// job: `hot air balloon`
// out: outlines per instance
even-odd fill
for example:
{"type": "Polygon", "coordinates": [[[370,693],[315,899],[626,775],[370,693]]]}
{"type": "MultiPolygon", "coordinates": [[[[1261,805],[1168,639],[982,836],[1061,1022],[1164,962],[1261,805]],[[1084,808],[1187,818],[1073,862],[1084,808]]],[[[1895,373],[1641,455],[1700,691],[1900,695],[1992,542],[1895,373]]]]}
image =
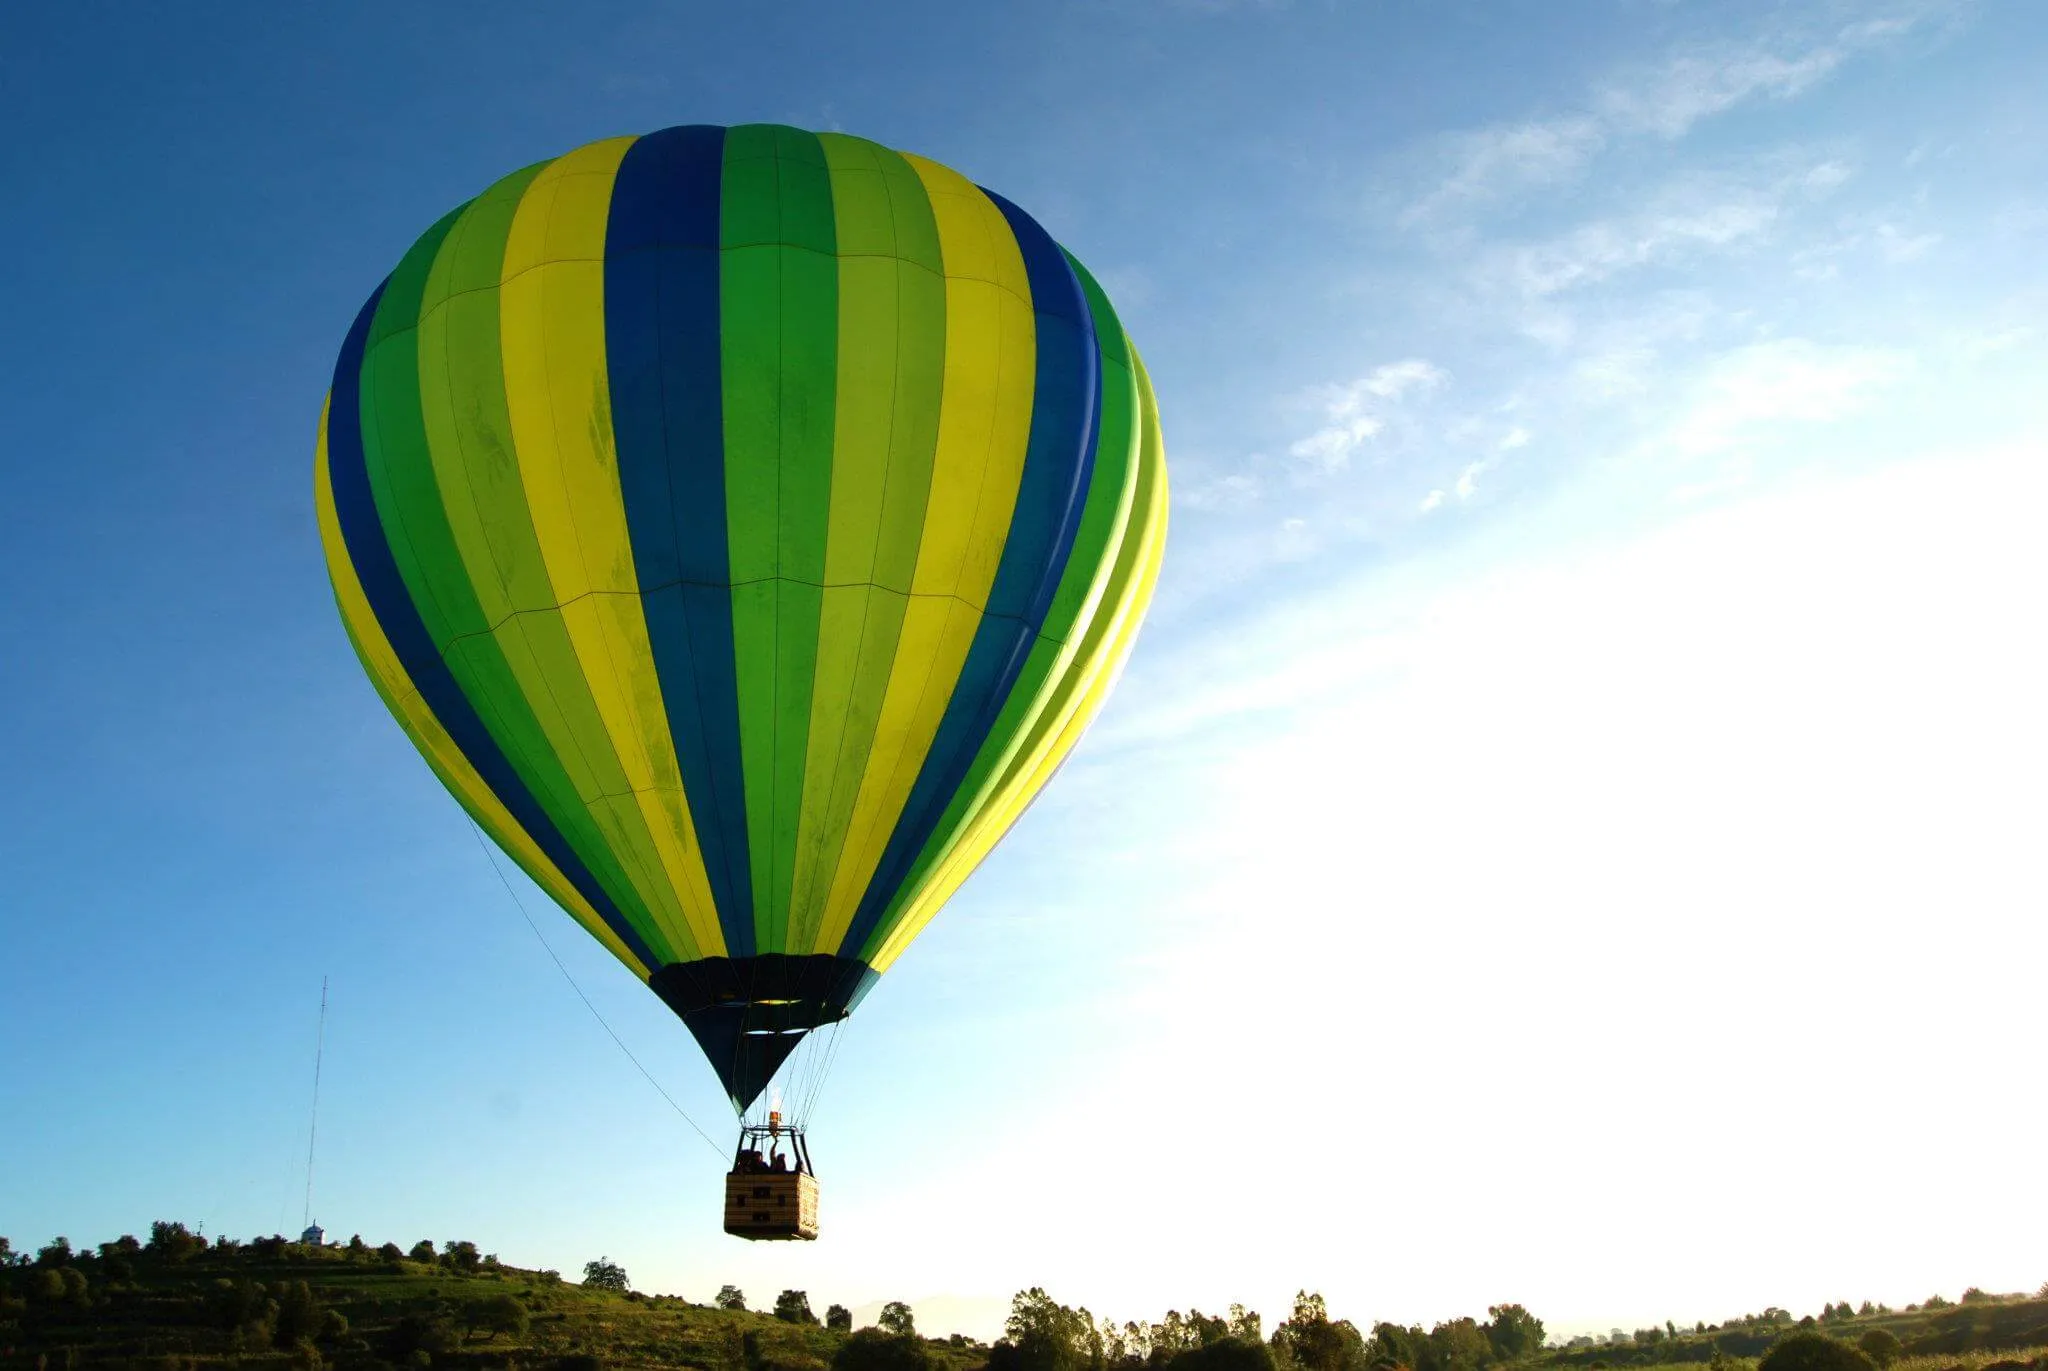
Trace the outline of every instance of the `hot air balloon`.
{"type": "Polygon", "coordinates": [[[1146,373],[1099,284],[1022,209],[936,163],[841,134],[760,125],[680,127],[597,142],[509,175],[426,230],[364,304],[341,346],[316,445],[316,498],[325,557],[343,624],[380,697],[448,791],[529,877],[676,1012],[709,1059],[744,1126],[725,1217],[744,1236],[815,1237],[815,1187],[798,1117],[747,1115],[806,1037],[844,1019],[1024,810],[1074,747],[1125,663],[1160,567],[1168,506],[1158,418],[1146,373]],[[753,1161],[790,1137],[790,1159],[753,1161]]]}

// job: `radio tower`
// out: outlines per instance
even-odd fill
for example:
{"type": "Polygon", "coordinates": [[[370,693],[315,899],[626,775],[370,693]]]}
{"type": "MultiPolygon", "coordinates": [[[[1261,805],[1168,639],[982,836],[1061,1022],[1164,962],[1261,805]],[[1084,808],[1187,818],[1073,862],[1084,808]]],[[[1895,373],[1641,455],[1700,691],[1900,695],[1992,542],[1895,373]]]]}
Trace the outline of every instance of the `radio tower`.
{"type": "Polygon", "coordinates": [[[316,1055],[308,1150],[303,1227],[308,1231],[312,1229],[311,1209],[313,1190],[315,1146],[317,1141],[317,1124],[322,1060],[324,1056],[324,1026],[327,1003],[328,978],[323,976],[320,1006],[318,1035],[316,1041],[316,1055]]]}

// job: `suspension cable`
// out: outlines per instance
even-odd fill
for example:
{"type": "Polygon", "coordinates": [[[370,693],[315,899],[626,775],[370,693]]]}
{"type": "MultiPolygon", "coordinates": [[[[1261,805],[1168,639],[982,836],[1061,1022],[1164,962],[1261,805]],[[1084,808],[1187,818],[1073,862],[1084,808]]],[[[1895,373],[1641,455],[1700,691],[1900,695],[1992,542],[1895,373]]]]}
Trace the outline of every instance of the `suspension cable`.
{"type": "Polygon", "coordinates": [[[500,865],[496,855],[473,818],[468,820],[470,830],[513,903],[535,936],[570,986],[630,1062],[671,1107],[723,1162],[726,1154],[670,1095],[631,1051],[585,993],[542,933],[500,865]]]}

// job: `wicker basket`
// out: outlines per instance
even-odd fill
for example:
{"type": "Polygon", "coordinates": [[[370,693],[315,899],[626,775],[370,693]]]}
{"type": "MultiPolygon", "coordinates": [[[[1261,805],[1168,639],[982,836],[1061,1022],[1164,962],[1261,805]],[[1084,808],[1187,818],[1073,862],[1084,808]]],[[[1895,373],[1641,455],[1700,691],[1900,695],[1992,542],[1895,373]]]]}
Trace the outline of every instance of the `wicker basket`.
{"type": "Polygon", "coordinates": [[[815,1240],[818,1235],[818,1183],[812,1175],[802,1172],[734,1172],[727,1175],[724,1228],[727,1233],[754,1240],[815,1240]]]}

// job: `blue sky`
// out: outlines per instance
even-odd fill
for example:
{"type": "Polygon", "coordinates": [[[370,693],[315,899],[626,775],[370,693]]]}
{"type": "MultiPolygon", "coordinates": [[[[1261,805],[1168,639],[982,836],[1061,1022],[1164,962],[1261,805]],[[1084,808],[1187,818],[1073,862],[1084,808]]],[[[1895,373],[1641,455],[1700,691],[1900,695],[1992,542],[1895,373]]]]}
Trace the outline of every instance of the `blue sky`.
{"type": "MultiPolygon", "coordinates": [[[[574,1270],[608,1253],[646,1290],[923,1302],[927,1323],[983,1330],[1011,1291],[1033,1283],[1119,1319],[1243,1299],[1277,1317],[1300,1285],[1352,1318],[1427,1321],[1518,1298],[1563,1330],[2039,1284],[2039,1002],[2047,653],[2040,650],[2048,298],[2048,11],[1994,3],[1104,3],[1023,5],[9,7],[0,19],[4,181],[1,391],[0,810],[0,1233],[97,1241],[172,1216],[243,1236],[298,1224],[317,987],[332,976],[317,1217],[374,1240],[467,1237],[517,1263],[574,1270]],[[1111,289],[1159,387],[1176,497],[1167,573],[1128,678],[1060,781],[861,1009],[817,1117],[828,1237],[803,1251],[744,1246],[714,1231],[721,1164],[620,1055],[543,954],[470,835],[361,679],[331,610],[309,508],[312,431],[335,347],[361,298],[423,225],[506,170],[616,132],[756,119],[844,129],[940,159],[1031,208],[1111,289]],[[1311,1117],[1326,1131],[1275,1155],[1275,1123],[1311,1117]],[[1827,1216],[1795,1244],[1763,1233],[1804,1213],[1827,1216]],[[1105,1184],[1135,1224],[1104,1234],[1105,1184]],[[1106,1183],[1104,1151],[1140,1167],[1106,1183]]],[[[555,949],[640,1060],[721,1141],[726,1116],[711,1076],[667,1010],[526,890],[555,949]]]]}

